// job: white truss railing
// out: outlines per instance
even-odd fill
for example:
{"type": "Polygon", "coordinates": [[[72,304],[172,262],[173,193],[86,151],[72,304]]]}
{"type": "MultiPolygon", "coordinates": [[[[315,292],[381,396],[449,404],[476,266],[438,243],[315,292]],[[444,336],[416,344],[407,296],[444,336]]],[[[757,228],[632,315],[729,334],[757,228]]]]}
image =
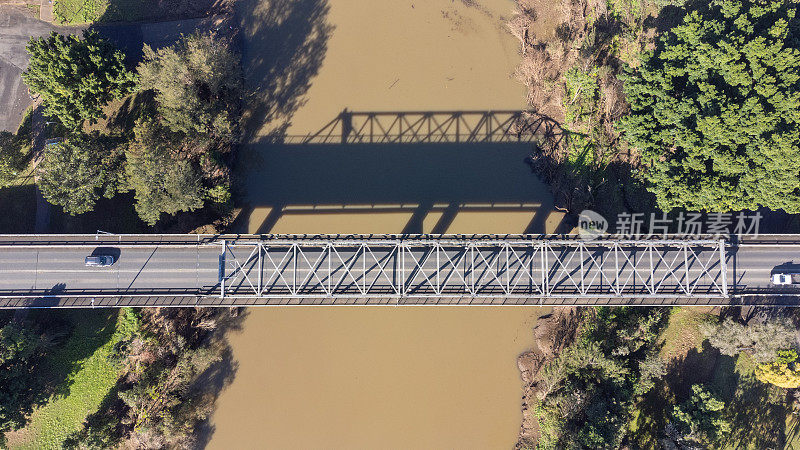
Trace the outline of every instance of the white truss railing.
{"type": "Polygon", "coordinates": [[[222,298],[317,297],[398,297],[587,298],[728,298],[725,240],[646,240],[636,241],[614,240],[595,241],[507,240],[463,241],[431,239],[414,241],[392,240],[279,240],[221,243],[219,285],[214,289],[222,298]]]}

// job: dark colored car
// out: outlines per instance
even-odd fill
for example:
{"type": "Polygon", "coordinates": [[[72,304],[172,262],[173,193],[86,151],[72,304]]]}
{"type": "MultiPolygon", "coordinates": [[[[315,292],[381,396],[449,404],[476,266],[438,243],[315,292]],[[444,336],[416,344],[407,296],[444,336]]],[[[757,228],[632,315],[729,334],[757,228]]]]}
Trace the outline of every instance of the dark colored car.
{"type": "Polygon", "coordinates": [[[85,265],[89,267],[104,267],[111,266],[115,261],[115,257],[108,255],[94,255],[85,257],[85,265]]]}

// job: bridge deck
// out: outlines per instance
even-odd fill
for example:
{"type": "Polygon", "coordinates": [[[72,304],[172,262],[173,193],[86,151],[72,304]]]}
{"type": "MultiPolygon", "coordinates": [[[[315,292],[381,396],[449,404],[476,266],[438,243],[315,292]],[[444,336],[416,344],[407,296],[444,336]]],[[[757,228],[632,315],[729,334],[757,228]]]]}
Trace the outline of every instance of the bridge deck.
{"type": "Polygon", "coordinates": [[[770,273],[781,263],[791,264],[800,247],[797,239],[775,238],[733,245],[720,239],[676,240],[625,240],[609,238],[589,242],[566,236],[507,235],[463,236],[385,236],[267,235],[263,236],[163,235],[0,235],[0,307],[51,306],[171,306],[200,305],[215,306],[305,304],[722,304],[733,302],[764,303],[764,296],[779,297],[783,303],[794,301],[795,289],[770,286],[770,273]],[[118,254],[118,261],[109,268],[84,267],[83,258],[93,252],[118,254]]]}

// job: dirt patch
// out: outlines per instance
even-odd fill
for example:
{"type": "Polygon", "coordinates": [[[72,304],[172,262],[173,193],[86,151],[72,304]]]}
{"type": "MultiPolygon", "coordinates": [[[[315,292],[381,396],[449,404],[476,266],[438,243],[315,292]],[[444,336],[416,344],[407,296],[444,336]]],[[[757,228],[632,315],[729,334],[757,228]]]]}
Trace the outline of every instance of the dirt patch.
{"type": "Polygon", "coordinates": [[[563,24],[567,21],[567,16],[564,9],[560,3],[556,4],[551,0],[520,0],[519,7],[525,14],[531,22],[526,24],[527,31],[540,42],[553,41],[556,37],[556,30],[558,26],[563,24]]]}

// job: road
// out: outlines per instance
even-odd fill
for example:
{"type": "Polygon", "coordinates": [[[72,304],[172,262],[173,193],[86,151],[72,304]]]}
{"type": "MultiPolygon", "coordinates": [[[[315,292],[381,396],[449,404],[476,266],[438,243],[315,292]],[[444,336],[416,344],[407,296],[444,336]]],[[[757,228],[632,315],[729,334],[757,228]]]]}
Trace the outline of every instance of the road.
{"type": "Polygon", "coordinates": [[[490,303],[585,302],[596,298],[608,303],[664,302],[719,303],[758,294],[789,297],[800,293],[795,287],[771,286],[770,275],[779,267],[800,272],[800,242],[746,242],[739,245],[726,245],[720,253],[719,241],[707,240],[688,246],[662,244],[609,247],[609,242],[555,241],[545,246],[535,241],[411,239],[399,245],[397,239],[335,240],[308,237],[227,240],[227,246],[214,236],[70,236],[65,242],[53,242],[53,237],[31,235],[26,237],[0,236],[0,295],[6,299],[0,306],[20,305],[20,300],[57,304],[68,299],[81,304],[112,301],[115,306],[124,298],[136,298],[135,304],[151,306],[179,303],[185,304],[364,303],[490,303]],[[84,257],[93,254],[113,254],[118,259],[112,267],[85,267],[84,257]]]}
{"type": "Polygon", "coordinates": [[[46,22],[36,19],[28,9],[20,5],[0,5],[0,130],[16,132],[20,124],[24,111],[32,104],[32,100],[28,94],[27,87],[22,81],[21,74],[27,67],[29,58],[25,48],[31,38],[45,36],[54,31],[61,33],[80,32],[80,27],[69,28],[55,26],[46,22]]]}
{"type": "Polygon", "coordinates": [[[76,246],[67,248],[11,248],[0,250],[0,292],[9,293],[28,292],[44,294],[53,294],[77,291],[110,291],[122,294],[142,292],[176,292],[199,291],[206,287],[211,288],[217,283],[219,248],[194,246],[185,248],[163,247],[124,248],[119,250],[118,260],[111,268],[85,267],[83,260],[97,248],[76,246]]]}

